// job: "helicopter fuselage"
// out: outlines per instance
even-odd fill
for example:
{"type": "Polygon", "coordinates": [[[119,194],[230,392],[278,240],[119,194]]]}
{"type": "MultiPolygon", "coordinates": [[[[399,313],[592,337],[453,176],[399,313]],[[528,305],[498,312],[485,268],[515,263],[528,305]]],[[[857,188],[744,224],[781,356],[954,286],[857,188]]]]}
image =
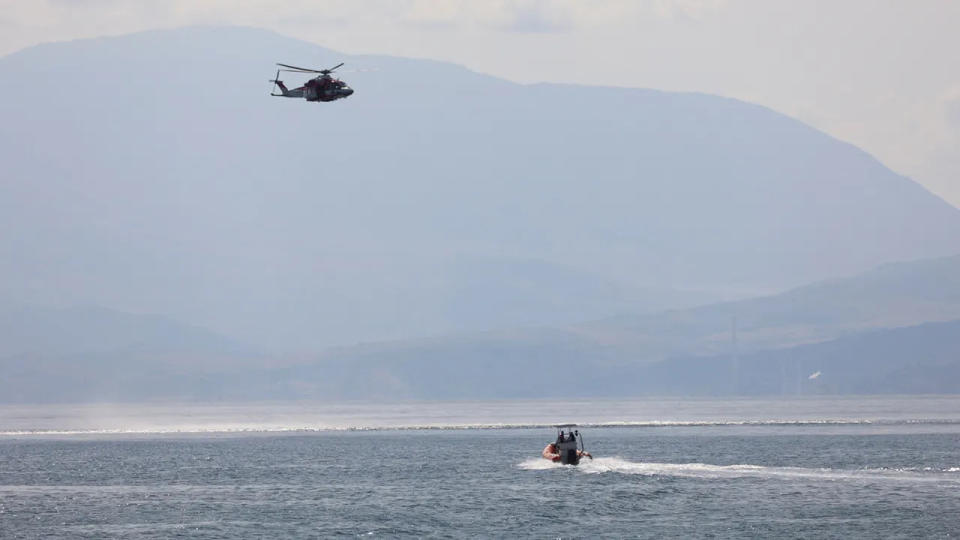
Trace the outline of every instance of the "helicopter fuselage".
{"type": "Polygon", "coordinates": [[[308,101],[317,102],[328,102],[349,97],[354,91],[344,82],[328,76],[321,76],[308,81],[301,87],[289,90],[279,81],[277,82],[283,93],[274,95],[280,97],[304,98],[308,101]]]}
{"type": "Polygon", "coordinates": [[[304,86],[305,89],[304,96],[308,101],[320,101],[327,102],[348,97],[354,92],[346,83],[328,76],[323,76],[309,80],[304,86]]]}

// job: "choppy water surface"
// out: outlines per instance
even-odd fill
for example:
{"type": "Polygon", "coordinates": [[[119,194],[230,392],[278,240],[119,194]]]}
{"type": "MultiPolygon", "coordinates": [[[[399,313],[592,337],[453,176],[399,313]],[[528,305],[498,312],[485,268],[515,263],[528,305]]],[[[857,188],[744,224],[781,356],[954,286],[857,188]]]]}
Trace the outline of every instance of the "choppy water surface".
{"type": "MultiPolygon", "coordinates": [[[[536,425],[548,416],[540,409],[525,416],[521,409],[537,402],[482,403],[472,417],[466,404],[406,404],[406,413],[383,413],[407,429],[370,424],[377,430],[263,431],[217,431],[191,424],[195,429],[109,433],[117,425],[69,425],[77,418],[47,410],[41,425],[31,426],[22,408],[0,412],[0,536],[6,537],[194,537],[198,538],[372,536],[703,537],[953,537],[960,531],[960,409],[956,398],[859,398],[826,415],[821,402],[727,401],[726,408],[754,413],[716,418],[717,401],[676,404],[667,427],[630,412],[648,401],[616,402],[606,408],[610,415],[575,419],[599,425],[621,421],[631,426],[584,428],[587,448],[598,458],[577,467],[555,465],[536,457],[554,431],[540,427],[466,429],[466,425],[536,425]],[[451,429],[438,429],[437,409],[446,409],[451,429]],[[507,420],[485,417],[490,409],[506,414],[507,420]],[[789,417],[772,414],[789,408],[789,417]]],[[[217,418],[207,410],[205,419],[242,429],[276,420],[217,418]]],[[[588,410],[597,412],[608,402],[592,402],[588,410]]]]}

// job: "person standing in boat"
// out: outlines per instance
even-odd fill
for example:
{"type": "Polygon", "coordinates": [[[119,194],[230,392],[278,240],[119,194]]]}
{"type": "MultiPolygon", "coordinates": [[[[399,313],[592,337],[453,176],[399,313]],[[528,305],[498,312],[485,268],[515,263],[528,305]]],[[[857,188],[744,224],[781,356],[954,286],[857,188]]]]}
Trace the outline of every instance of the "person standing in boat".
{"type": "MultiPolygon", "coordinates": [[[[550,442],[544,449],[542,453],[543,458],[556,462],[561,462],[561,456],[555,442],[550,442]]],[[[577,450],[578,459],[583,457],[587,457],[593,459],[591,454],[585,451],[577,450]]]]}

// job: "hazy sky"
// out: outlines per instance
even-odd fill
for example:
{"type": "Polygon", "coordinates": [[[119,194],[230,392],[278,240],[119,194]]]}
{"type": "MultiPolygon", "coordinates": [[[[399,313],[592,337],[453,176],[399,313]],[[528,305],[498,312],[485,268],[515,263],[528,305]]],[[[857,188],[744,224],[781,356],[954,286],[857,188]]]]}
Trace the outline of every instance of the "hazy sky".
{"type": "MultiPolygon", "coordinates": [[[[707,92],[767,105],[867,150],[896,171],[909,176],[960,207],[960,0],[887,1],[883,0],[780,1],[770,0],[555,0],[288,0],[282,3],[269,0],[0,0],[0,55],[37,43],[198,24],[259,26],[348,53],[368,53],[442,59],[519,82],[547,81],[707,92]]],[[[278,61],[306,62],[310,59],[283,58],[278,50],[278,61]]]]}

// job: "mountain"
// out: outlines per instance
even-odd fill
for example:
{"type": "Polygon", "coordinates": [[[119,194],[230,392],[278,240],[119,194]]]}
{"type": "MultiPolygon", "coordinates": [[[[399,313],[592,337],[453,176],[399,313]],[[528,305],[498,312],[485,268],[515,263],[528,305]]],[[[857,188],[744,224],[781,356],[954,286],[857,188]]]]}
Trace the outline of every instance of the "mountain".
{"type": "MultiPolygon", "coordinates": [[[[519,85],[445,63],[383,56],[348,55],[260,30],[245,28],[188,28],[37,46],[0,58],[0,162],[0,295],[28,305],[97,304],[128,312],[158,313],[274,350],[317,350],[324,347],[531,326],[559,326],[624,313],[651,313],[853,274],[886,262],[960,253],[960,212],[857,149],[772,110],[712,95],[550,84],[519,85]],[[268,97],[275,61],[325,67],[339,62],[369,71],[341,74],[357,92],[351,98],[325,105],[268,97]]],[[[284,74],[289,85],[301,82],[296,74],[284,74]]]]}

